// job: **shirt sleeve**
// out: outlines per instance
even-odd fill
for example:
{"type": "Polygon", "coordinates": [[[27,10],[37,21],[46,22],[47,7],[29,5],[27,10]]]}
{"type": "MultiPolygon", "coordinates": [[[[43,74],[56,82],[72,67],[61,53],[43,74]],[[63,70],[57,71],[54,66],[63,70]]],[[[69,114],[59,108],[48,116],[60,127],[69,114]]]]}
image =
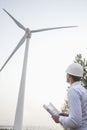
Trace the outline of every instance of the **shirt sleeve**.
{"type": "Polygon", "coordinates": [[[65,127],[63,128],[76,128],[80,126],[81,125],[82,117],[81,105],[80,96],[78,92],[74,89],[70,89],[68,93],[68,99],[69,113],[69,117],[60,116],[59,120],[62,125],[65,127]]]}

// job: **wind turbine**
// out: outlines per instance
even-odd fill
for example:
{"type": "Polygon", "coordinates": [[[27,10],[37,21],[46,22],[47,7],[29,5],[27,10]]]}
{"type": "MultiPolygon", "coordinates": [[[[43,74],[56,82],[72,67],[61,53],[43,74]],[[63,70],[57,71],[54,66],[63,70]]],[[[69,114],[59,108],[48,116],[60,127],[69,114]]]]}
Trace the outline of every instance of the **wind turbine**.
{"type": "Polygon", "coordinates": [[[26,43],[24,56],[23,65],[21,78],[19,91],[17,104],[14,123],[13,129],[16,130],[22,130],[23,118],[23,114],[24,98],[25,89],[26,73],[27,63],[28,55],[29,41],[31,37],[31,34],[34,33],[45,31],[53,30],[56,29],[60,29],[69,28],[78,27],[76,26],[64,26],[60,27],[46,28],[34,30],[30,30],[29,28],[26,28],[18,21],[9,13],[4,9],[3,9],[10,17],[16,24],[17,26],[21,28],[21,29],[25,31],[25,34],[24,35],[19,42],[13,51],[3,65],[0,70],[1,72],[3,69],[15,53],[21,46],[25,41],[26,39],[26,43]]]}

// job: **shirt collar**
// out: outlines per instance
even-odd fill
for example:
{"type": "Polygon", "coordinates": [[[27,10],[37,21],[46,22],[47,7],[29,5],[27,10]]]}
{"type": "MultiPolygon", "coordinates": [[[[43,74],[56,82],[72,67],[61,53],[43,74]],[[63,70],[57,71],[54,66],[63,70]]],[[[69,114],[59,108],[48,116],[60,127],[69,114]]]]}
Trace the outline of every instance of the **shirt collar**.
{"type": "Polygon", "coordinates": [[[81,81],[77,81],[73,83],[72,82],[71,86],[80,85],[81,85],[81,81]]]}

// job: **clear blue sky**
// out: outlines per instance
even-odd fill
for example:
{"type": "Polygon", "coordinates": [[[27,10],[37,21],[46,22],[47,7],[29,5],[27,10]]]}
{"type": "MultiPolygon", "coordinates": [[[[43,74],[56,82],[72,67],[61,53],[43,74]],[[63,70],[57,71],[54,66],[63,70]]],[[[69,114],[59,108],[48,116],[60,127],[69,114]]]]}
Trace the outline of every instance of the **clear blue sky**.
{"type": "MultiPolygon", "coordinates": [[[[0,68],[4,62],[9,55],[17,44],[24,33],[22,30],[18,28],[15,24],[9,17],[1,8],[5,8],[9,12],[26,27],[29,27],[31,30],[34,29],[49,27],[61,26],[78,25],[78,28],[58,30],[33,34],[30,41],[29,52],[28,65],[27,70],[26,89],[25,96],[24,119],[24,125],[56,125],[52,120],[47,112],[43,109],[42,104],[52,102],[60,110],[66,96],[66,90],[68,85],[66,82],[66,75],[65,70],[70,63],[72,63],[76,55],[80,53],[86,58],[87,48],[87,9],[87,1],[77,0],[18,0],[7,0],[9,1],[4,0],[0,0],[0,68]]],[[[13,125],[16,105],[19,87],[21,75],[22,66],[23,58],[25,43],[21,48],[20,48],[0,74],[0,125],[8,124],[13,125]]]]}

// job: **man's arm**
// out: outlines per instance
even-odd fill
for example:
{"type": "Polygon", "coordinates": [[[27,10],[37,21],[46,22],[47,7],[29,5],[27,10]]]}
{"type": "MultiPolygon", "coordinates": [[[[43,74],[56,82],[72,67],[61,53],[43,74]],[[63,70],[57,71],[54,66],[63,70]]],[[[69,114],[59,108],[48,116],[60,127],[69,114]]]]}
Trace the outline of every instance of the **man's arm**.
{"type": "Polygon", "coordinates": [[[82,118],[81,105],[80,101],[79,96],[75,90],[73,89],[72,88],[69,92],[68,97],[69,111],[69,117],[67,114],[66,116],[62,114],[58,116],[52,116],[53,120],[57,123],[61,123],[64,127],[65,128],[76,128],[80,126],[82,118]]]}

